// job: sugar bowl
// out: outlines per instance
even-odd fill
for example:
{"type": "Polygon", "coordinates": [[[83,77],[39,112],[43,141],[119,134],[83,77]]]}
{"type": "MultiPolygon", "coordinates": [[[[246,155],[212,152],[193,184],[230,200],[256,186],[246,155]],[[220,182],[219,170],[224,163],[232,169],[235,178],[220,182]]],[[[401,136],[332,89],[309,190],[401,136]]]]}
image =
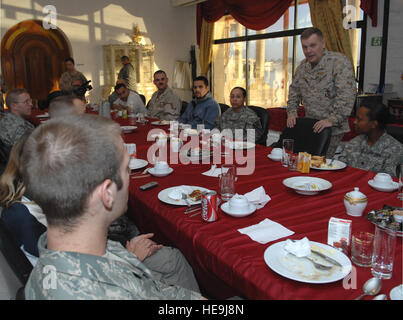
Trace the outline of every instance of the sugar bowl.
{"type": "Polygon", "coordinates": [[[368,201],[366,195],[361,192],[360,192],[358,187],[355,187],[353,191],[347,193],[344,197],[344,202],[347,212],[348,215],[356,217],[362,216],[363,213],[367,205],[368,201]]]}

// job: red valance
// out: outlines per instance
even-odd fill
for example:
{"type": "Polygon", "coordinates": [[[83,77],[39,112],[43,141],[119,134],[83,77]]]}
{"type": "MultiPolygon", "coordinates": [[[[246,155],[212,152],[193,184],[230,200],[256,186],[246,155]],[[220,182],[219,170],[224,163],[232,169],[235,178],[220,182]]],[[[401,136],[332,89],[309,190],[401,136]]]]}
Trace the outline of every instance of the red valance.
{"type": "Polygon", "coordinates": [[[252,1],[248,0],[208,0],[197,5],[197,37],[198,45],[200,38],[201,22],[203,17],[208,22],[215,22],[228,12],[236,20],[247,28],[255,30],[262,30],[274,24],[284,13],[289,7],[293,0],[256,0],[252,1]]]}
{"type": "Polygon", "coordinates": [[[377,26],[377,22],[378,6],[378,0],[361,0],[360,4],[360,8],[371,18],[372,22],[372,26],[375,27],[377,26]]]}

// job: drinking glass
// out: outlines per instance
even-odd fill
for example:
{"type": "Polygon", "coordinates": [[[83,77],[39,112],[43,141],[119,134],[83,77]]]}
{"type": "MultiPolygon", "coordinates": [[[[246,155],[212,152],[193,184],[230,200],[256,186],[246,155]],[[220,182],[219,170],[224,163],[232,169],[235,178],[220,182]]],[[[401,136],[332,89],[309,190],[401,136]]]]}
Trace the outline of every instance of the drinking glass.
{"type": "Polygon", "coordinates": [[[293,139],[284,139],[283,142],[283,146],[282,165],[285,167],[289,166],[288,165],[288,160],[289,154],[291,154],[293,153],[294,141],[293,139]]]}
{"type": "Polygon", "coordinates": [[[374,234],[366,232],[358,232],[353,234],[352,238],[351,247],[351,258],[354,263],[359,266],[366,267],[371,267],[373,250],[374,234]]]}
{"type": "Polygon", "coordinates": [[[291,171],[296,171],[297,167],[298,159],[298,155],[292,153],[288,155],[288,169],[291,171]]]}
{"type": "Polygon", "coordinates": [[[390,279],[392,276],[394,260],[395,253],[396,235],[396,230],[386,228],[376,225],[372,259],[372,266],[371,271],[374,276],[383,279],[390,279]]]}
{"type": "Polygon", "coordinates": [[[221,168],[222,168],[222,172],[219,176],[219,187],[221,198],[224,201],[229,201],[235,193],[235,180],[236,170],[235,165],[223,164],[221,168]]]}

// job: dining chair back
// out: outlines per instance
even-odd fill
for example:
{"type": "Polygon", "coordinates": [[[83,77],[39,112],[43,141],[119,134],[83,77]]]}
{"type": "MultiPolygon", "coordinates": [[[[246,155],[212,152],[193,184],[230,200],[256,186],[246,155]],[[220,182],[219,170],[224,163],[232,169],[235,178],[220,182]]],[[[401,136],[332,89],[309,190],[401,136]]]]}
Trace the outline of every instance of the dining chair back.
{"type": "Polygon", "coordinates": [[[230,108],[227,104],[221,103],[219,103],[220,108],[221,112],[221,115],[227,110],[230,108]]]}
{"type": "Polygon", "coordinates": [[[313,155],[318,155],[322,156],[325,155],[329,146],[331,135],[331,127],[326,128],[319,133],[314,133],[313,128],[314,124],[319,120],[310,118],[303,117],[296,119],[296,125],[292,128],[286,128],[280,136],[279,141],[271,145],[273,147],[282,147],[282,141],[285,139],[294,139],[294,153],[303,152],[307,152],[313,155]]]}
{"type": "Polygon", "coordinates": [[[261,124],[263,129],[263,134],[260,138],[256,143],[261,145],[266,146],[270,120],[270,116],[268,110],[264,108],[256,106],[248,106],[248,108],[252,109],[258,116],[260,119],[261,124]]]}

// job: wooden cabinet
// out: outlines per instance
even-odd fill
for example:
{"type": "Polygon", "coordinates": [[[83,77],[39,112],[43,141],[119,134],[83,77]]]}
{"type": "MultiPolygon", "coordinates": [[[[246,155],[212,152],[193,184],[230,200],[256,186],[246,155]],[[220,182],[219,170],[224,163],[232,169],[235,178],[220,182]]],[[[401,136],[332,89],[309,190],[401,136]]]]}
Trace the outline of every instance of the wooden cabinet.
{"type": "Polygon", "coordinates": [[[122,67],[121,58],[123,56],[128,56],[136,72],[136,86],[135,90],[146,97],[147,101],[150,99],[152,94],[156,89],[153,83],[154,63],[154,45],[145,45],[134,43],[129,43],[125,44],[117,44],[105,45],[103,46],[104,56],[104,71],[105,69],[104,78],[105,80],[104,93],[108,94],[112,92],[114,86],[115,86],[119,71],[122,67]]]}

